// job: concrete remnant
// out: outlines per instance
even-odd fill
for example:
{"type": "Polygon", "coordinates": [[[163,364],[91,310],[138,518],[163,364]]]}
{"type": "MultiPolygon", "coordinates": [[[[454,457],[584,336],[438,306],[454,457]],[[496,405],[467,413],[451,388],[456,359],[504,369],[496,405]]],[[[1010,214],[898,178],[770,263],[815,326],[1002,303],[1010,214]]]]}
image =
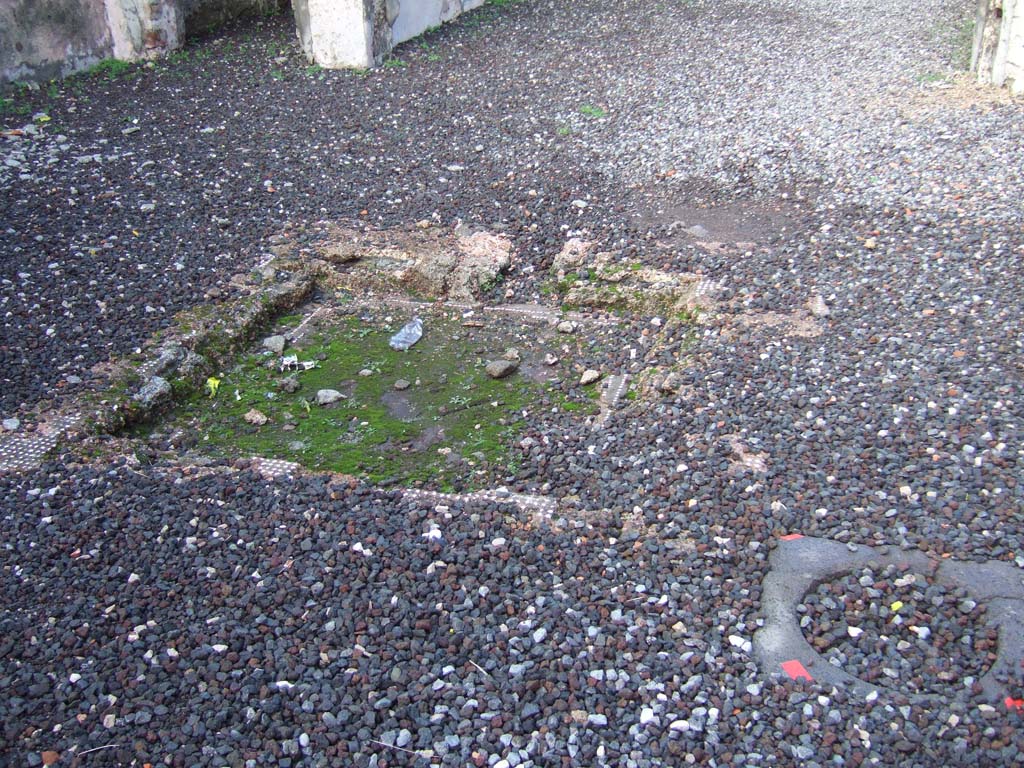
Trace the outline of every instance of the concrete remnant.
{"type": "MultiPolygon", "coordinates": [[[[873,563],[883,567],[888,565],[907,566],[922,572],[934,572],[934,581],[963,587],[975,600],[986,604],[988,622],[999,628],[997,659],[979,682],[987,696],[1000,697],[1006,694],[999,679],[1024,659],[1024,585],[1019,568],[1000,560],[981,563],[951,560],[934,561],[919,551],[905,551],[895,548],[859,545],[853,550],[844,543],[821,538],[790,535],[782,538],[770,558],[770,571],[763,582],[762,605],[766,623],[754,635],[754,650],[765,672],[772,673],[782,670],[791,676],[808,676],[827,684],[851,688],[863,696],[877,691],[876,687],[827,662],[807,641],[798,623],[796,607],[816,585],[873,563]]],[[[934,694],[917,694],[916,697],[926,698],[934,694]]]]}
{"type": "Polygon", "coordinates": [[[798,308],[789,313],[774,311],[747,311],[734,316],[730,324],[722,333],[729,337],[738,335],[741,329],[746,330],[763,328],[773,330],[785,335],[790,335],[803,338],[815,338],[821,335],[824,330],[816,315],[803,308],[798,308]]]}
{"type": "Polygon", "coordinates": [[[701,294],[702,278],[696,274],[668,272],[637,263],[628,265],[616,260],[613,254],[608,252],[592,253],[593,244],[576,239],[569,239],[553,261],[550,274],[565,294],[565,303],[574,306],[613,309],[623,309],[639,314],[662,315],[689,311],[708,301],[701,294]]]}
{"type": "Polygon", "coordinates": [[[330,243],[321,248],[320,255],[324,260],[342,268],[336,270],[337,278],[345,287],[392,292],[410,292],[424,296],[460,301],[474,301],[498,281],[511,264],[512,242],[507,236],[488,232],[458,233],[435,227],[425,229],[412,226],[387,230],[360,230],[344,227],[335,227],[330,243]]]}

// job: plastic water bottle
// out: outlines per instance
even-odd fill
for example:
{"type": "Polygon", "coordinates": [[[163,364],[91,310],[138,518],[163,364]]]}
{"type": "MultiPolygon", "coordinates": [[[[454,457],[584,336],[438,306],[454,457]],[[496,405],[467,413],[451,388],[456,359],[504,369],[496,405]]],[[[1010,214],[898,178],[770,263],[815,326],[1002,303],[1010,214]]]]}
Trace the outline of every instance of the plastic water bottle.
{"type": "Polygon", "coordinates": [[[422,320],[415,316],[412,321],[408,323],[394,335],[391,338],[389,343],[392,348],[399,351],[406,351],[413,345],[419,341],[422,336],[423,328],[422,320]]]}

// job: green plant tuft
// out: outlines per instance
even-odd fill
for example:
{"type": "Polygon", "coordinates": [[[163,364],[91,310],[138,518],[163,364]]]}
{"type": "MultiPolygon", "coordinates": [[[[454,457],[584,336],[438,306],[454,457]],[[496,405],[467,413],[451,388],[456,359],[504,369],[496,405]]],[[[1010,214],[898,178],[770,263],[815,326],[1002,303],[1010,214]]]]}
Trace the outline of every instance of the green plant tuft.
{"type": "Polygon", "coordinates": [[[110,58],[99,62],[83,72],[82,76],[104,78],[111,81],[117,79],[126,75],[133,70],[135,65],[133,63],[117,59],[110,58]]]}

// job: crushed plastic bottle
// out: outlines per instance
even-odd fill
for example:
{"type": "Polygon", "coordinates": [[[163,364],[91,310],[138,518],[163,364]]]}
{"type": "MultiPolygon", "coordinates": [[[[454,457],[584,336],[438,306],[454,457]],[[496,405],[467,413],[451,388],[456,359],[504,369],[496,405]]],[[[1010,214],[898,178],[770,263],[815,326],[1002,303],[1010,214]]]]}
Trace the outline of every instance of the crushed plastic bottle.
{"type": "Polygon", "coordinates": [[[281,357],[280,368],[280,372],[291,371],[306,371],[320,367],[318,361],[299,361],[297,355],[290,355],[281,357]]]}
{"type": "Polygon", "coordinates": [[[423,328],[422,320],[415,316],[412,321],[408,323],[395,334],[391,338],[389,343],[392,348],[399,351],[405,351],[419,341],[422,336],[423,328]]]}

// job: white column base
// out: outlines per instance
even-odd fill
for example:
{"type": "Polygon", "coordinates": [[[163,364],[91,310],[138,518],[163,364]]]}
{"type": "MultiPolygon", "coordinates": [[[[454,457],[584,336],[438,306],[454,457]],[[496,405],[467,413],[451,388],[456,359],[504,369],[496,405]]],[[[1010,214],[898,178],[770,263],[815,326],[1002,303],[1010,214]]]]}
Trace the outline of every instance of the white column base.
{"type": "Polygon", "coordinates": [[[368,68],[374,66],[373,35],[372,21],[367,16],[364,0],[292,0],[299,39],[304,51],[311,61],[322,67],[333,69],[348,68],[368,68]]]}

